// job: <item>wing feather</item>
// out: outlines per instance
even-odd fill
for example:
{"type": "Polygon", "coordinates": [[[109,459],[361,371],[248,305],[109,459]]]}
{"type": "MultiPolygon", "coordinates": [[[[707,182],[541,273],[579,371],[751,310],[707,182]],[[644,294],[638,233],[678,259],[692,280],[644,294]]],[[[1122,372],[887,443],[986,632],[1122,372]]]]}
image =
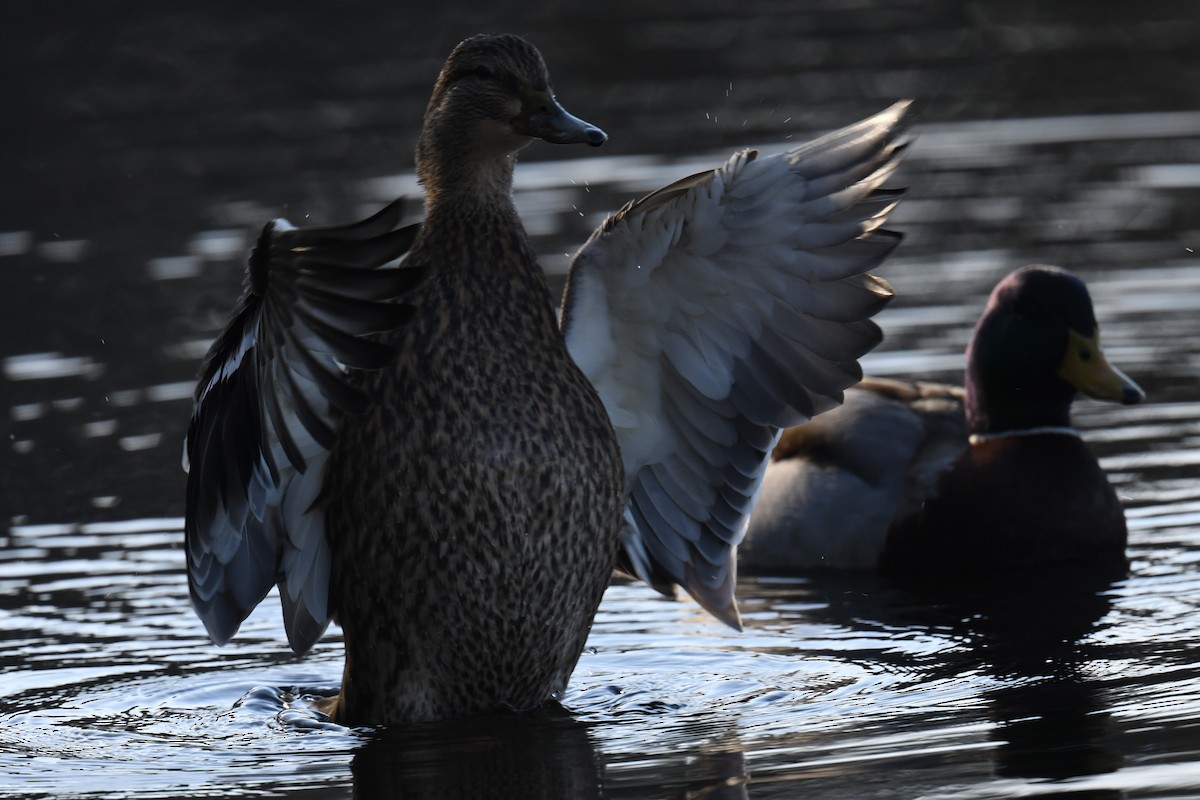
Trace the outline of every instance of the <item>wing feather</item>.
{"type": "Polygon", "coordinates": [[[626,474],[628,498],[622,565],[667,594],[679,584],[716,617],[740,627],[733,591],[736,575],[734,552],[746,529],[768,459],[781,430],[841,403],[843,391],[862,377],[857,360],[880,341],[880,331],[869,319],[891,299],[891,286],[867,273],[893,252],[901,237],[882,228],[901,194],[885,187],[905,149],[904,120],[909,104],[903,101],[875,116],[784,153],[764,157],[752,150],[734,154],[724,166],[686,178],[625,206],[598,228],[573,259],[563,303],[562,327],[571,353],[604,400],[620,443],[626,474]]]}
{"type": "Polygon", "coordinates": [[[345,226],[298,229],[279,219],[266,224],[249,259],[246,287],[233,318],[212,345],[202,368],[183,456],[188,479],[185,531],[190,594],[195,608],[215,643],[224,644],[274,585],[279,585],[289,643],[298,654],[310,649],[332,617],[328,594],[330,559],[320,499],[324,467],[340,414],[361,412],[367,398],[345,381],[347,369],[379,369],[395,356],[390,347],[361,337],[395,328],[409,317],[412,309],[395,300],[421,280],[422,271],[411,267],[377,269],[402,258],[415,237],[416,226],[395,230],[403,211],[398,200],[365,221],[345,226]]]}

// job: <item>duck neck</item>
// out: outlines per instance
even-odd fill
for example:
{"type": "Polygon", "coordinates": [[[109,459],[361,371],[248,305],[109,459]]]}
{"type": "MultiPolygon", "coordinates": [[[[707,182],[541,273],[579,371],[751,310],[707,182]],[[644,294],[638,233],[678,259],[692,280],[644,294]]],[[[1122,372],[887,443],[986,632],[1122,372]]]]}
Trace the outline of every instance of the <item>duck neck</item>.
{"type": "Polygon", "coordinates": [[[990,375],[973,365],[968,365],[966,382],[965,411],[970,432],[980,435],[1005,434],[1029,430],[1071,429],[1070,407],[1075,391],[1064,381],[1054,376],[1038,381],[1035,376],[1028,376],[1023,380],[1009,380],[1001,376],[990,375]]]}
{"type": "Polygon", "coordinates": [[[517,212],[512,194],[512,178],[515,156],[511,153],[494,154],[486,158],[464,146],[465,140],[437,138],[437,148],[418,146],[418,173],[426,191],[425,219],[421,235],[422,251],[438,253],[436,269],[460,287],[487,287],[488,301],[505,302],[500,299],[545,297],[547,309],[552,307],[544,276],[517,212]]]}
{"type": "Polygon", "coordinates": [[[468,168],[460,163],[438,162],[421,171],[419,177],[426,194],[426,214],[431,217],[446,208],[455,209],[455,213],[461,214],[468,210],[482,207],[495,208],[513,208],[512,191],[513,160],[511,156],[502,163],[490,162],[484,169],[468,168]]]}
{"type": "Polygon", "coordinates": [[[438,265],[439,269],[452,271],[465,270],[479,280],[498,273],[541,273],[509,190],[482,186],[473,191],[467,191],[460,185],[427,188],[425,216],[422,232],[424,242],[446,256],[438,265]]]}
{"type": "Polygon", "coordinates": [[[512,207],[512,190],[516,151],[493,143],[485,136],[472,136],[463,132],[449,133],[438,129],[452,124],[435,118],[423,129],[416,148],[417,175],[426,193],[427,213],[433,213],[444,205],[459,209],[481,207],[512,207]]]}

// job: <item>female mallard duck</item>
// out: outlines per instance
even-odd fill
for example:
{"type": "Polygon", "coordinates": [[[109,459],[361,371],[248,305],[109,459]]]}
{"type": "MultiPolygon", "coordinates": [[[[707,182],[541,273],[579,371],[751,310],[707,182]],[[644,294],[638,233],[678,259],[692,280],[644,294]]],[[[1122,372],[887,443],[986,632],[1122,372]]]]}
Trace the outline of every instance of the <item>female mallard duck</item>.
{"type": "Polygon", "coordinates": [[[1140,388],[1105,360],[1089,292],[1081,280],[1059,268],[1031,265],[1011,273],[995,287],[967,351],[965,388],[869,379],[847,393],[843,407],[785,432],[776,448],[739,559],[744,568],[760,571],[825,567],[956,573],[1050,564],[1087,563],[1125,567],[1126,526],[1121,506],[1097,461],[1070,423],[1069,410],[1077,390],[1097,399],[1133,404],[1145,398],[1140,388]]]}
{"type": "Polygon", "coordinates": [[[238,314],[214,345],[203,371],[188,437],[187,559],[192,600],[214,641],[225,643],[273,584],[279,587],[290,645],[303,654],[334,617],[344,630],[346,662],[341,693],[328,707],[338,721],[355,724],[425,720],[541,704],[565,689],[615,562],[667,592],[679,584],[719,619],[738,627],[733,556],[779,430],[833,406],[860,376],[856,360],[881,338],[871,318],[891,296],[889,286],[865,273],[889,254],[900,238],[880,229],[899,196],[880,188],[900,159],[905,103],[790,152],[760,158],[752,150],[625,206],[596,231],[573,260],[560,326],[540,268],[517,216],[511,194],[515,154],[532,140],[600,145],[606,135],[558,106],[539,51],[515,36],[476,36],[454,49],[436,82],[415,153],[427,203],[420,231],[395,230],[396,207],[347,229],[297,230],[280,221],[269,224],[251,258],[249,283],[238,314]],[[400,269],[373,269],[403,256],[400,269]]]}

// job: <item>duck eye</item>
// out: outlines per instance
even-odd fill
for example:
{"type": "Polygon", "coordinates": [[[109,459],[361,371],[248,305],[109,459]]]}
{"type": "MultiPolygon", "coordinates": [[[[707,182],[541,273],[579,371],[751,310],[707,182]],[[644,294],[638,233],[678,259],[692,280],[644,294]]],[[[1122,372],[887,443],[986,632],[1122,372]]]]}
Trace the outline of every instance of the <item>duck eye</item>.
{"type": "Polygon", "coordinates": [[[480,64],[475,69],[475,76],[482,80],[491,80],[494,76],[494,72],[490,67],[480,64]]]}
{"type": "Polygon", "coordinates": [[[1080,361],[1087,362],[1091,360],[1092,354],[1091,350],[1086,347],[1081,347],[1078,352],[1078,357],[1080,361]]]}

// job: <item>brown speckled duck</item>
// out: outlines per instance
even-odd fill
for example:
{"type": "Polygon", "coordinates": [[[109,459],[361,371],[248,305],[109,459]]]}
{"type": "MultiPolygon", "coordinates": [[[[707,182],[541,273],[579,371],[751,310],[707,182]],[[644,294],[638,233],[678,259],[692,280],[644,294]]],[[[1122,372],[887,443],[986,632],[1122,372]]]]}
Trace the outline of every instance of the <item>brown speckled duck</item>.
{"type": "Polygon", "coordinates": [[[278,220],[268,225],[250,261],[250,280],[237,315],[214,345],[202,374],[188,437],[187,557],[192,601],[213,639],[223,644],[273,585],[278,585],[290,644],[303,654],[335,618],[344,631],[346,660],[342,689],[327,710],[346,725],[420,721],[543,704],[565,688],[615,563],[669,594],[678,584],[719,619],[737,627],[734,554],[780,429],[834,406],[860,375],[856,360],[880,340],[871,318],[891,297],[890,287],[866,273],[889,254],[900,238],[881,229],[899,194],[881,188],[903,153],[904,103],[806,145],[769,156],[749,151],[625,206],[598,229],[574,258],[559,320],[511,198],[515,154],[533,140],[600,145],[606,134],[561,109],[539,52],[519,37],[484,35],[465,40],[452,52],[435,84],[417,148],[417,171],[426,193],[425,218],[414,240],[392,207],[353,227],[299,231],[278,220]]]}
{"type": "Polygon", "coordinates": [[[996,285],[968,347],[965,387],[869,379],[847,393],[842,407],[784,433],[766,475],[763,492],[738,557],[743,568],[757,572],[827,568],[865,568],[951,578],[1029,567],[1087,565],[1118,575],[1125,567],[1126,522],[1118,499],[1096,459],[1070,422],[1070,406],[1078,391],[1100,400],[1132,404],[1144,399],[1140,388],[1105,359],[1090,297],[1084,282],[1062,269],[1031,264],[1010,274],[996,285]]]}

